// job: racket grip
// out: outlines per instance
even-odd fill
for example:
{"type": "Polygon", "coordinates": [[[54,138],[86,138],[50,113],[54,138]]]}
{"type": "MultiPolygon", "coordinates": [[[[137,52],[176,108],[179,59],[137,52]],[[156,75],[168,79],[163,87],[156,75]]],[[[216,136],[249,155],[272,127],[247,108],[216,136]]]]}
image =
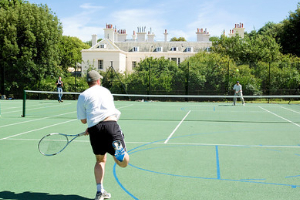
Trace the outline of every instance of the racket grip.
{"type": "Polygon", "coordinates": [[[78,136],[82,136],[86,133],[84,132],[80,133],[79,132],[78,136]]]}

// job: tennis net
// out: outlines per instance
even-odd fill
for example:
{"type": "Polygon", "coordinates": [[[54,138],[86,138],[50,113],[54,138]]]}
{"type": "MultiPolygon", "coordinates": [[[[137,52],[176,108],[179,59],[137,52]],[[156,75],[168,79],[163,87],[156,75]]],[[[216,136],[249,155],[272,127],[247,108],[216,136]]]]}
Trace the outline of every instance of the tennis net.
{"type": "MultiPolygon", "coordinates": [[[[116,103],[116,107],[125,107],[128,105],[140,105],[138,106],[147,105],[142,103],[153,103],[146,106],[151,107],[157,103],[161,105],[163,110],[165,105],[179,106],[180,110],[195,109],[200,109],[215,110],[233,105],[233,100],[236,96],[224,95],[155,95],[133,94],[113,94],[116,103]]],[[[80,93],[78,92],[64,92],[62,98],[64,102],[58,102],[58,92],[46,91],[40,91],[24,90],[23,107],[23,117],[28,116],[35,116],[42,117],[46,116],[76,118],[76,106],[78,97],[80,93]]],[[[243,97],[246,104],[245,107],[255,107],[263,105],[285,105],[289,110],[292,106],[296,113],[300,114],[300,95],[281,95],[255,96],[245,95],[243,97]]],[[[241,98],[237,96],[236,103],[236,107],[242,106],[241,98]]],[[[139,113],[139,109],[134,108],[136,118],[145,118],[145,116],[141,117],[139,113]]],[[[164,119],[169,118],[166,115],[164,119]]],[[[173,116],[171,113],[169,117],[173,116]]],[[[165,114],[161,114],[162,117],[165,114]]],[[[150,119],[152,115],[148,117],[150,119]]]]}

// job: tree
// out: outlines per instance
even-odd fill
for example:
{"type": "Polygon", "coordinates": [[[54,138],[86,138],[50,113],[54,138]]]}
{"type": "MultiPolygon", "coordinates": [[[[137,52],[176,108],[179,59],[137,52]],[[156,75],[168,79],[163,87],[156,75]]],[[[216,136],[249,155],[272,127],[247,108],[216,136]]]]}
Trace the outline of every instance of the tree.
{"type": "Polygon", "coordinates": [[[212,48],[213,52],[219,53],[222,55],[227,55],[232,59],[239,62],[248,62],[246,63],[252,62],[265,61],[269,62],[279,58],[280,54],[280,46],[273,37],[267,35],[260,35],[253,31],[252,30],[251,35],[247,34],[244,39],[240,38],[237,34],[235,37],[227,37],[222,35],[220,39],[213,41],[213,45],[212,48]]]}
{"type": "Polygon", "coordinates": [[[170,60],[163,57],[159,58],[154,58],[150,57],[145,59],[141,61],[135,69],[135,72],[127,76],[129,80],[127,83],[129,93],[139,91],[140,93],[144,93],[147,91],[148,94],[155,94],[153,93],[159,94],[159,91],[163,91],[165,93],[172,93],[175,87],[174,87],[181,78],[180,70],[175,62],[170,60]]]}
{"type": "Polygon", "coordinates": [[[226,55],[235,60],[240,60],[240,54],[242,46],[242,42],[243,42],[242,38],[237,35],[233,37],[227,37],[223,35],[221,35],[221,36],[218,40],[214,40],[212,44],[212,51],[220,54],[226,56],[226,55]]]}
{"type": "Polygon", "coordinates": [[[172,37],[170,41],[185,41],[187,40],[183,37],[178,37],[180,38],[173,37],[173,39],[172,37]]]}
{"type": "Polygon", "coordinates": [[[59,72],[58,62],[59,60],[59,50],[58,46],[62,35],[62,26],[58,19],[46,5],[37,5],[26,2],[15,0],[1,0],[0,17],[0,65],[5,74],[5,75],[2,81],[5,83],[5,90],[9,90],[13,92],[19,91],[30,87],[32,90],[35,86],[37,90],[41,79],[47,76],[56,76],[59,72]]]}
{"type": "Polygon", "coordinates": [[[282,30],[280,33],[280,41],[279,41],[282,47],[282,53],[287,54],[291,54],[295,55],[299,57],[300,55],[300,48],[299,50],[300,42],[300,2],[299,2],[295,11],[296,12],[290,12],[289,17],[282,22],[283,26],[282,25],[282,30]]]}
{"type": "Polygon", "coordinates": [[[81,50],[90,48],[91,47],[87,44],[83,42],[78,38],[76,37],[66,36],[62,36],[61,40],[59,44],[60,54],[60,66],[64,69],[62,70],[67,71],[68,67],[74,67],[75,63],[81,63],[82,59],[81,50]]]}

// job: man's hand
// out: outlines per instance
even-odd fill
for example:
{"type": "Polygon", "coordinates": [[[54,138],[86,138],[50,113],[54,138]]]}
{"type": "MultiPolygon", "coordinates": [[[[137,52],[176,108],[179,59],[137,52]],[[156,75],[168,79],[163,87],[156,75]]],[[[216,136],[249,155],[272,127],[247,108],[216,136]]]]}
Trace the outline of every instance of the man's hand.
{"type": "Polygon", "coordinates": [[[86,129],[84,136],[85,134],[85,136],[89,135],[88,129],[86,129]]]}

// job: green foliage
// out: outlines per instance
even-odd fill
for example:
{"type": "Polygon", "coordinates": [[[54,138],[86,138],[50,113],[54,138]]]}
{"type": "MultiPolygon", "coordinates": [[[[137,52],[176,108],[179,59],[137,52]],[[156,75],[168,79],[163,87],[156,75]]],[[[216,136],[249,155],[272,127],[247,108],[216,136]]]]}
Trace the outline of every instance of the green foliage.
{"type": "Polygon", "coordinates": [[[181,64],[181,68],[185,71],[185,80],[186,88],[189,94],[212,94],[220,92],[226,93],[227,89],[228,79],[228,66],[230,61],[228,57],[222,56],[220,54],[200,52],[186,60],[181,64]]]}
{"type": "Polygon", "coordinates": [[[282,22],[282,28],[280,33],[280,39],[279,41],[282,47],[282,52],[285,54],[291,54],[295,55],[299,57],[300,55],[300,48],[299,50],[300,42],[300,2],[299,2],[295,11],[296,12],[290,12],[289,17],[282,22]]]}
{"type": "Polygon", "coordinates": [[[68,67],[75,67],[75,63],[81,63],[82,59],[81,50],[90,48],[90,46],[82,42],[79,38],[75,37],[66,36],[62,36],[61,40],[59,44],[60,54],[60,66],[64,69],[62,70],[67,71],[68,67]]]}
{"type": "Polygon", "coordinates": [[[1,5],[6,5],[5,8],[1,7],[0,12],[0,64],[2,67],[1,72],[5,70],[5,90],[9,90],[13,92],[17,90],[30,88],[34,90],[34,86],[38,86],[41,80],[49,76],[52,77],[62,72],[58,65],[59,55],[58,45],[62,34],[62,26],[58,19],[47,6],[31,4],[27,2],[2,0],[1,5]]]}
{"type": "Polygon", "coordinates": [[[279,58],[281,54],[279,45],[274,38],[268,35],[262,35],[255,33],[257,32],[252,32],[250,37],[249,33],[244,39],[243,39],[238,36],[232,37],[221,36],[220,40],[213,41],[213,45],[212,48],[213,52],[219,53],[219,54],[228,56],[235,61],[248,62],[266,61],[266,62],[275,60],[279,58]]]}
{"type": "Polygon", "coordinates": [[[152,91],[156,91],[156,94],[163,90],[163,93],[171,93],[175,89],[173,85],[177,85],[179,80],[182,73],[175,62],[164,58],[165,57],[158,58],[154,58],[150,57],[145,59],[140,62],[133,73],[127,76],[128,81],[126,81],[128,91],[139,91],[143,93],[152,93],[152,91]]]}
{"type": "Polygon", "coordinates": [[[171,38],[170,42],[171,41],[185,41],[187,40],[183,37],[178,37],[180,38],[175,37],[171,38]]]}

